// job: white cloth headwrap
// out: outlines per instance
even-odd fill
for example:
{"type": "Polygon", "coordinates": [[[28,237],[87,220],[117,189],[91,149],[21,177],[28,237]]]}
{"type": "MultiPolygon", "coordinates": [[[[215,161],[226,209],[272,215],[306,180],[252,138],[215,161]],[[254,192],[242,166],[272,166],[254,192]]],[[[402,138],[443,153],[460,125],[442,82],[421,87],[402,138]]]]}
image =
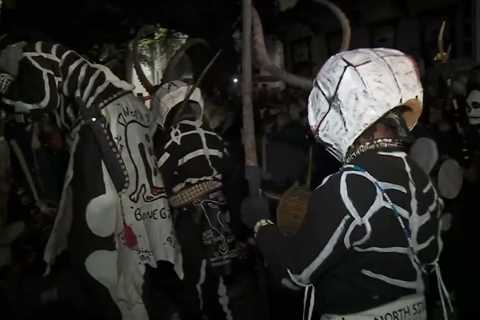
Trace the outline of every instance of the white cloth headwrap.
{"type": "MultiPolygon", "coordinates": [[[[154,123],[164,127],[168,113],[178,104],[184,101],[191,89],[191,85],[188,85],[182,81],[176,80],[164,84],[154,94],[151,104],[151,108],[153,112],[154,123]]],[[[199,118],[201,119],[203,115],[204,102],[199,88],[195,88],[188,99],[194,101],[200,105],[201,111],[199,118]]]]}
{"type": "Polygon", "coordinates": [[[418,72],[413,60],[398,50],[378,48],[376,49],[358,49],[339,53],[329,59],[320,70],[314,82],[314,87],[309,95],[308,116],[309,124],[315,136],[327,146],[328,151],[334,155],[338,160],[343,161],[348,149],[362,132],[389,111],[398,106],[412,99],[418,99],[421,105],[423,94],[423,89],[418,76],[418,72]]]}

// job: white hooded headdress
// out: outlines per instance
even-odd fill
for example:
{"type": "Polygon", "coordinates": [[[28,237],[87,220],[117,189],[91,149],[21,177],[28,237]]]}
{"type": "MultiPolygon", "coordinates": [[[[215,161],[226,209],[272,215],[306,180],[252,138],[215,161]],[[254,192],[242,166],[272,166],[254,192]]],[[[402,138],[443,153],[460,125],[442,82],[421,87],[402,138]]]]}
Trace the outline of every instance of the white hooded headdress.
{"type": "Polygon", "coordinates": [[[404,105],[409,106],[409,111],[404,113],[405,120],[410,129],[414,127],[421,113],[422,108],[423,90],[416,65],[412,59],[400,51],[392,49],[376,48],[378,49],[358,49],[339,53],[330,58],[322,67],[314,81],[314,85],[309,97],[308,112],[308,118],[309,124],[316,138],[326,145],[328,151],[338,159],[343,162],[348,149],[360,135],[366,129],[388,112],[397,106],[404,105]]]}
{"type": "MultiPolygon", "coordinates": [[[[175,106],[184,101],[192,87],[181,80],[174,80],[164,84],[156,91],[152,100],[151,107],[153,111],[155,122],[163,128],[168,115],[175,106]]],[[[187,100],[197,102],[200,108],[199,119],[203,117],[204,102],[199,88],[195,88],[187,100]]]]}

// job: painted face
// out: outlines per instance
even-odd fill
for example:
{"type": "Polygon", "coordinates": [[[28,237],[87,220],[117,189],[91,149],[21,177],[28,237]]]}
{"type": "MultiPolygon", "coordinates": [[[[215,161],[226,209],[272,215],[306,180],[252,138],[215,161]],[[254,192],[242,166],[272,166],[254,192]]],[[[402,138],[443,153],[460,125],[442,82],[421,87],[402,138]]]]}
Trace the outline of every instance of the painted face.
{"type": "Polygon", "coordinates": [[[467,97],[466,101],[467,103],[467,113],[469,120],[470,124],[475,126],[480,125],[480,90],[472,90],[467,97]]]}

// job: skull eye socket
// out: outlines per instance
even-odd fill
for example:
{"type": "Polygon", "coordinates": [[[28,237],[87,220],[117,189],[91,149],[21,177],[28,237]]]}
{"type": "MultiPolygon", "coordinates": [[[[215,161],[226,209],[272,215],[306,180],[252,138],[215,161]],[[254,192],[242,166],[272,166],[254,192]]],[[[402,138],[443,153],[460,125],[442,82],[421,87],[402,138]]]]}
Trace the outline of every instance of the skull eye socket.
{"type": "Polygon", "coordinates": [[[472,109],[476,109],[480,108],[480,102],[474,101],[471,102],[471,107],[472,109]]]}

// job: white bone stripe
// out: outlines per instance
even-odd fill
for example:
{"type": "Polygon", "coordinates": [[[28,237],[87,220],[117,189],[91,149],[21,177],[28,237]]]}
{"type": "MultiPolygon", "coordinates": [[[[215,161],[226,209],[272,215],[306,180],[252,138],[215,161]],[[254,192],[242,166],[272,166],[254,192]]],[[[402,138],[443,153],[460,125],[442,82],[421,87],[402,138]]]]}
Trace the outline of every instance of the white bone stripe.
{"type": "Polygon", "coordinates": [[[327,244],[322,250],[318,256],[304,269],[302,273],[298,275],[290,274],[294,282],[297,283],[307,284],[310,283],[310,278],[313,273],[325,260],[333,251],[335,246],[338,242],[342,234],[345,230],[347,222],[351,217],[349,216],[345,216],[340,224],[335,231],[332,236],[327,243],[327,244]]]}
{"type": "MultiPolygon", "coordinates": [[[[190,153],[189,153],[182,158],[178,160],[178,164],[179,166],[183,165],[189,161],[193,159],[198,157],[205,156],[205,152],[202,148],[201,150],[197,150],[190,153]]],[[[215,156],[221,158],[223,157],[223,153],[220,151],[213,149],[208,149],[208,154],[211,156],[215,156]]]]}
{"type": "Polygon", "coordinates": [[[171,155],[167,152],[164,152],[158,161],[157,164],[158,167],[162,167],[168,159],[170,156],[171,155]]]}
{"type": "Polygon", "coordinates": [[[417,285],[417,281],[406,281],[389,277],[384,275],[378,274],[368,270],[364,269],[360,272],[367,276],[387,283],[395,286],[413,290],[417,289],[418,283],[417,285]]]}
{"type": "Polygon", "coordinates": [[[392,253],[407,254],[409,249],[408,247],[387,247],[389,248],[372,247],[366,248],[354,247],[354,250],[360,252],[369,252],[388,253],[392,253]]]}
{"type": "Polygon", "coordinates": [[[202,286],[205,281],[206,277],[206,259],[203,259],[201,263],[200,270],[200,276],[198,281],[196,285],[197,292],[199,300],[200,306],[200,310],[203,310],[204,306],[202,287],[202,286]]]}
{"type": "Polygon", "coordinates": [[[225,313],[226,317],[227,320],[233,320],[232,312],[231,311],[228,306],[229,306],[229,298],[227,293],[227,289],[225,285],[223,277],[219,277],[219,284],[217,293],[218,293],[219,298],[219,302],[222,307],[222,309],[225,313]]]}

